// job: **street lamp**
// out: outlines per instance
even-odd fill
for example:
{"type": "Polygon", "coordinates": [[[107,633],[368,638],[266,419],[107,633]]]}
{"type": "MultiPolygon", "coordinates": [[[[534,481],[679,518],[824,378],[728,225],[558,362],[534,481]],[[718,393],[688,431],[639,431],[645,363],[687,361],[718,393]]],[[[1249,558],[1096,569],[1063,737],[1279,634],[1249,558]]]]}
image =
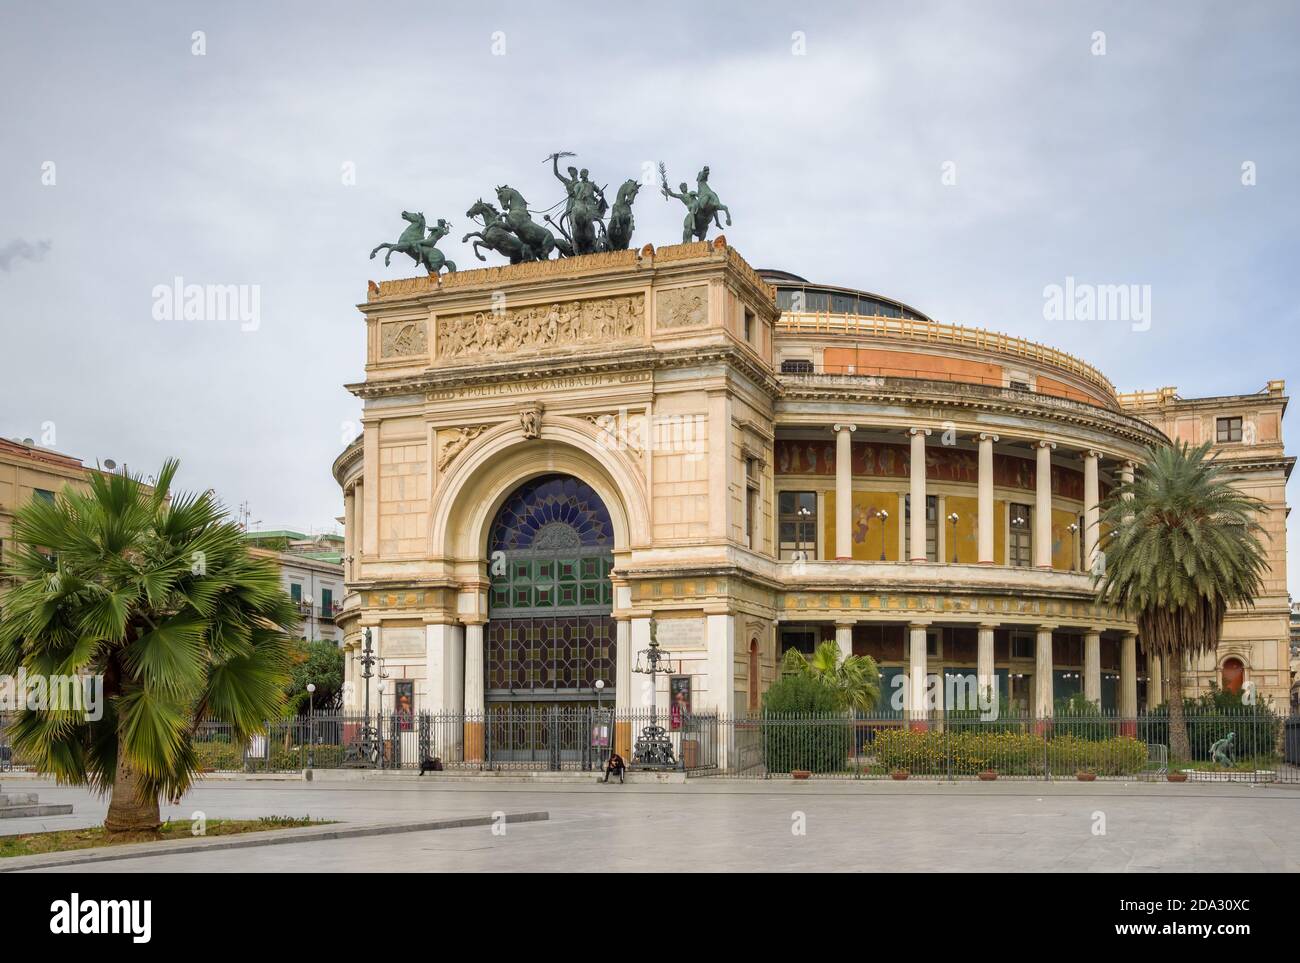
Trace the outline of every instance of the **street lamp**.
{"type": "Polygon", "coordinates": [[[652,697],[650,725],[643,728],[641,736],[637,739],[633,754],[634,762],[648,766],[666,768],[676,768],[676,763],[671,742],[663,728],[657,725],[657,704],[656,675],[665,669],[660,668],[661,662],[667,661],[657,641],[657,620],[653,617],[649,620],[650,640],[649,647],[638,652],[633,672],[650,675],[652,697]]]}
{"type": "Polygon", "coordinates": [[[315,740],[314,721],[314,693],[316,690],[314,683],[308,683],[306,689],[309,695],[309,735],[308,760],[308,769],[314,769],[314,744],[315,740]]]}
{"type": "Polygon", "coordinates": [[[953,525],[953,557],[952,561],[954,564],[958,562],[957,536],[957,524],[959,520],[959,516],[957,512],[952,512],[947,516],[947,520],[953,525]]]}
{"type": "Polygon", "coordinates": [[[594,685],[598,706],[598,713],[602,710],[601,698],[605,687],[605,683],[603,679],[597,679],[594,685]]]}
{"type": "Polygon", "coordinates": [[[1079,529],[1079,525],[1073,522],[1066,527],[1071,535],[1071,570],[1075,570],[1077,566],[1076,555],[1076,541],[1075,536],[1079,529]]]}
{"type": "Polygon", "coordinates": [[[881,523],[881,548],[880,561],[886,561],[886,527],[889,517],[889,511],[882,509],[878,513],[881,523]]]}
{"type": "Polygon", "coordinates": [[[800,517],[801,521],[797,526],[796,553],[802,558],[803,547],[804,521],[814,513],[805,505],[801,505],[797,510],[796,514],[800,517]]]}

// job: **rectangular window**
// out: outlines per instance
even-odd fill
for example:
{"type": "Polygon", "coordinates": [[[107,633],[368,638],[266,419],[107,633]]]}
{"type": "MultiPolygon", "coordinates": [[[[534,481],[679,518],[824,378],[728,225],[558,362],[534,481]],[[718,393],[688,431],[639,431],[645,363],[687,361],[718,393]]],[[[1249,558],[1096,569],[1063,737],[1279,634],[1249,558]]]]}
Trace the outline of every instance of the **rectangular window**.
{"type": "Polygon", "coordinates": [[[1031,389],[1030,384],[1027,382],[1016,380],[1010,380],[1008,386],[1010,389],[1022,391],[1030,391],[1031,389]]]}
{"type": "Polygon", "coordinates": [[[1216,420],[1216,442],[1240,442],[1242,438],[1242,417],[1223,417],[1216,420]]]}
{"type": "Polygon", "coordinates": [[[757,528],[759,509],[759,498],[760,486],[757,459],[748,456],[745,460],[746,470],[745,514],[745,529],[747,546],[752,550],[756,550],[758,546],[757,528]]]}
{"type": "Polygon", "coordinates": [[[747,308],[744,311],[744,336],[746,341],[752,344],[754,340],[755,317],[753,311],[747,308]]]}
{"type": "MultiPolygon", "coordinates": [[[[929,562],[938,562],[938,496],[926,496],[926,557],[929,562]]],[[[905,498],[905,523],[910,537],[911,503],[909,494],[905,498]]],[[[909,546],[909,556],[911,551],[909,546]]]]}
{"type": "Polygon", "coordinates": [[[322,588],[322,599],[321,604],[322,612],[328,614],[332,611],[333,599],[333,590],[322,588]]]}
{"type": "Polygon", "coordinates": [[[781,628],[780,645],[782,657],[787,650],[794,648],[806,655],[812,655],[820,639],[819,629],[814,628],[802,627],[798,628],[781,628]]]}
{"type": "Polygon", "coordinates": [[[816,557],[817,532],[818,517],[816,493],[812,491],[784,491],[778,495],[778,524],[779,558],[784,559],[812,559],[816,557]]]}
{"type": "Polygon", "coordinates": [[[1036,639],[1035,635],[1016,634],[1011,637],[1011,653],[1013,658],[1036,658],[1036,639]]]}
{"type": "Polygon", "coordinates": [[[787,359],[782,361],[781,366],[781,373],[786,374],[808,374],[813,373],[814,369],[813,361],[806,359],[787,359]]]}
{"type": "Polygon", "coordinates": [[[1008,555],[1009,565],[1016,567],[1030,567],[1032,563],[1032,509],[1028,505],[1013,503],[1009,507],[1009,534],[1008,555]]]}
{"type": "Polygon", "coordinates": [[[55,494],[51,491],[40,489],[33,489],[34,497],[42,499],[49,502],[55,502],[55,494]]]}
{"type": "Polygon", "coordinates": [[[302,585],[293,582],[290,586],[290,593],[292,601],[296,603],[300,602],[302,597],[302,585]]]}

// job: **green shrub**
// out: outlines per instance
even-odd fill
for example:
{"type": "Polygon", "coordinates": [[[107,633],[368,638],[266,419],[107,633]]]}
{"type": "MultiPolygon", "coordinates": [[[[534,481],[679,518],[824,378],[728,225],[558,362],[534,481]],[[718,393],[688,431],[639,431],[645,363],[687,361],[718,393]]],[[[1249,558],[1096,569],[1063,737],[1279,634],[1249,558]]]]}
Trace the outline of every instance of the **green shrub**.
{"type": "Polygon", "coordinates": [[[816,679],[805,675],[786,675],[774,683],[765,695],[762,722],[762,743],[767,771],[780,773],[802,770],[818,773],[845,771],[851,744],[852,726],[846,713],[837,709],[836,693],[816,679]]]}
{"type": "Polygon", "coordinates": [[[886,770],[905,769],[917,775],[973,775],[990,768],[1004,775],[1042,775],[1046,763],[1053,775],[1070,775],[1082,768],[1106,775],[1138,774],[1144,768],[1147,757],[1146,745],[1131,737],[1117,736],[1102,740],[1082,738],[1067,734],[1048,738],[1031,732],[956,730],[912,730],[902,727],[879,730],[871,744],[877,764],[886,770]]]}

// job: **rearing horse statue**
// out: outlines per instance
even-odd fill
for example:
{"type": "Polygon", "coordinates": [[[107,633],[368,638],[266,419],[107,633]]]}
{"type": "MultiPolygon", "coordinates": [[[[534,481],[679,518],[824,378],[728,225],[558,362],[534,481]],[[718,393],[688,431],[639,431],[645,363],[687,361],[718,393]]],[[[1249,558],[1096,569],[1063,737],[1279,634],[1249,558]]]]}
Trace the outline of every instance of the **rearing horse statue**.
{"type": "Polygon", "coordinates": [[[483,230],[479,232],[470,232],[464,235],[462,243],[468,242],[472,238],[478,238],[472,245],[476,257],[482,261],[488,260],[480,253],[480,246],[507,256],[511,264],[517,264],[524,260],[526,254],[524,244],[509,228],[503,220],[497,208],[489,203],[480,199],[465,213],[468,218],[482,217],[483,223],[483,230]]]}
{"type": "Polygon", "coordinates": [[[422,212],[402,211],[401,215],[409,224],[396,242],[379,244],[372,251],[369,258],[374,259],[379,250],[386,249],[385,266],[390,266],[391,254],[395,251],[409,256],[432,275],[438,274],[444,267],[450,272],[456,272],[456,266],[435,245],[449,232],[451,225],[441,218],[433,229],[429,229],[426,238],[426,220],[422,212]]]}
{"type": "Polygon", "coordinates": [[[634,228],[634,220],[631,207],[641,186],[637,179],[628,179],[620,187],[611,212],[605,240],[607,250],[627,250],[634,228]]]}
{"type": "Polygon", "coordinates": [[[556,240],[551,231],[533,221],[529,214],[526,201],[518,191],[507,185],[497,187],[498,200],[505,212],[506,223],[523,244],[525,253],[524,260],[547,260],[556,246],[556,240]]]}

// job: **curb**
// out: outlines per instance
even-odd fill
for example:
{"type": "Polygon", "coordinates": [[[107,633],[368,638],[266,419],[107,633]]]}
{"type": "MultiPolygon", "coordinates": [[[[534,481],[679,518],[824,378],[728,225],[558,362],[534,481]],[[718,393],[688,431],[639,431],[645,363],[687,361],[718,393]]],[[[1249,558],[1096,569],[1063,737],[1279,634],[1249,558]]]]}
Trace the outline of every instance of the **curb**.
{"type": "MultiPolygon", "coordinates": [[[[161,843],[153,842],[0,859],[0,873],[17,872],[29,869],[69,866],[161,855],[171,855],[199,851],[226,850],[324,840],[333,840],[492,825],[497,818],[489,815],[403,823],[373,824],[349,827],[336,825],[240,834],[226,837],[199,838],[161,843]]],[[[545,821],[550,820],[548,811],[503,814],[506,824],[545,821]]]]}

